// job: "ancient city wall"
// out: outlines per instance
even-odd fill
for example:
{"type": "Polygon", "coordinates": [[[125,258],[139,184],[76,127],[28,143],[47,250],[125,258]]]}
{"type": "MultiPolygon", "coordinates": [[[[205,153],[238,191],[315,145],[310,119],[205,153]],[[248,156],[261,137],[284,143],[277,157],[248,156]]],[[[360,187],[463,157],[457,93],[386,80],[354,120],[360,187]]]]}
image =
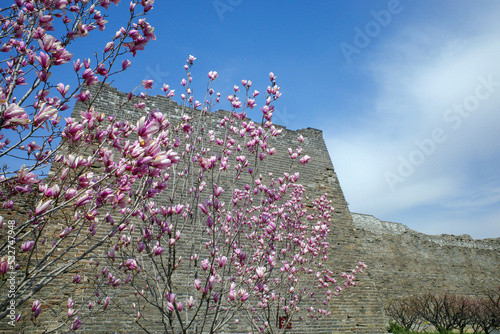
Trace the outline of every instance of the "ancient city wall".
{"type": "MultiPolygon", "coordinates": [[[[338,274],[354,267],[358,262],[367,258],[360,240],[356,235],[350,214],[320,130],[310,128],[294,131],[281,127],[283,133],[272,143],[277,152],[273,159],[265,163],[259,173],[279,175],[289,170],[290,164],[288,148],[296,149],[298,143],[297,138],[300,134],[306,139],[301,145],[304,154],[311,156],[311,160],[306,166],[296,165],[292,170],[300,172],[300,181],[306,186],[309,198],[315,198],[327,193],[335,209],[332,227],[331,252],[326,266],[338,274]]],[[[357,276],[356,287],[335,299],[331,307],[332,317],[310,322],[295,322],[287,333],[385,333],[386,320],[383,313],[381,300],[374,282],[368,273],[357,276]]],[[[119,110],[115,117],[135,122],[149,110],[157,109],[164,114],[168,114],[172,123],[177,123],[184,114],[193,114],[192,110],[186,109],[162,96],[149,96],[145,111],[138,111],[132,106],[140,100],[136,98],[129,102],[126,94],[119,91],[105,84],[93,105],[96,111],[109,115],[115,114],[119,110]]],[[[84,332],[106,332],[111,333],[119,331],[130,333],[142,331],[131,315],[127,315],[114,308],[111,308],[102,315],[86,320],[80,330],[84,332]]],[[[43,289],[37,297],[53,306],[64,305],[74,286],[67,283],[61,291],[62,283],[69,281],[75,273],[68,273],[61,282],[56,281],[43,289]]],[[[226,111],[220,111],[210,115],[205,125],[207,131],[211,129],[216,130],[220,120],[230,113],[226,111]]],[[[111,299],[128,299],[132,304],[134,293],[123,283],[115,292],[111,299]]],[[[77,103],[71,116],[76,119],[80,117],[80,112],[88,108],[82,103],[77,103]]],[[[246,333],[250,328],[243,323],[236,328],[228,328],[229,333],[246,333]]],[[[85,289],[85,283],[90,275],[84,264],[81,268],[83,284],[77,289],[85,289]]],[[[150,323],[158,322],[157,330],[161,333],[161,322],[152,318],[152,312],[148,319],[150,323]]],[[[2,321],[0,331],[8,331],[8,327],[2,321]]],[[[28,314],[32,301],[28,301],[25,305],[28,314]]],[[[41,315],[50,314],[45,306],[41,315]]],[[[21,220],[26,210],[18,213],[21,220]]],[[[85,303],[84,299],[76,301],[80,304],[85,303]]],[[[96,86],[90,87],[94,95],[96,86]]],[[[168,199],[160,197],[159,201],[168,199]]],[[[9,219],[17,218],[9,215],[9,219]]]]}
{"type": "MultiPolygon", "coordinates": [[[[313,157],[306,166],[294,166],[293,170],[300,172],[300,181],[307,189],[310,199],[327,193],[335,209],[332,228],[331,251],[327,267],[338,273],[349,270],[361,260],[369,266],[365,274],[358,275],[357,286],[339,297],[331,306],[332,317],[309,323],[294,323],[289,333],[360,333],[373,334],[384,333],[388,319],[383,312],[383,305],[387,300],[425,292],[442,292],[447,291],[470,295],[481,295],[484,288],[500,285],[500,239],[484,240],[473,240],[467,236],[428,236],[411,230],[400,224],[381,221],[372,216],[350,213],[320,130],[310,128],[292,131],[280,126],[284,133],[272,143],[277,152],[276,156],[262,167],[261,173],[281,174],[289,169],[288,147],[294,149],[298,146],[297,138],[300,134],[306,139],[301,145],[303,153],[313,157]]],[[[190,109],[182,110],[181,106],[161,96],[149,96],[145,111],[135,111],[132,104],[137,103],[137,97],[127,103],[127,95],[108,85],[104,85],[94,105],[96,111],[110,115],[115,114],[119,106],[124,104],[116,117],[135,122],[149,110],[157,109],[163,113],[168,114],[173,123],[181,118],[184,113],[193,113],[190,109]]],[[[98,317],[87,322],[82,327],[83,332],[115,332],[119,329],[125,332],[142,332],[133,319],[115,310],[109,310],[104,318],[98,317]]],[[[67,298],[68,291],[61,291],[56,283],[42,291],[41,297],[63,303],[67,298]]],[[[209,115],[206,125],[207,130],[214,129],[222,118],[228,115],[228,111],[220,111],[209,115]]],[[[128,298],[134,294],[124,284],[116,292],[116,297],[128,298]]],[[[79,112],[87,109],[83,103],[77,103],[71,117],[79,118],[79,112]]],[[[233,333],[244,333],[249,331],[244,325],[227,331],[233,333]]],[[[9,332],[3,321],[0,325],[0,331],[9,332]]],[[[98,85],[90,87],[94,93],[98,85]]]]}
{"type": "Polygon", "coordinates": [[[370,273],[384,301],[427,292],[440,293],[445,292],[465,295],[480,296],[484,295],[487,290],[500,286],[500,238],[493,239],[475,240],[467,235],[454,236],[450,235],[426,235],[410,229],[402,224],[382,221],[370,215],[352,213],[354,224],[367,256],[366,260],[370,265],[370,273]]]}

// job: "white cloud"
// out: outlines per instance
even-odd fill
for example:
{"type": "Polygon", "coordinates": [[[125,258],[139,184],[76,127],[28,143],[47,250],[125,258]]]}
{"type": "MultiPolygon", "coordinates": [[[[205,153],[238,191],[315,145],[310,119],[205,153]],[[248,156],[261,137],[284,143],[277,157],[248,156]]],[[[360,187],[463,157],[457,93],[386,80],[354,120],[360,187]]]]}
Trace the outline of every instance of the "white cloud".
{"type": "MultiPolygon", "coordinates": [[[[448,200],[443,200],[443,206],[448,208],[455,209],[472,209],[476,208],[480,209],[492,205],[500,205],[500,180],[489,180],[488,183],[461,194],[455,198],[448,200]]],[[[500,230],[500,221],[498,221],[499,227],[500,230]]]]}
{"type": "MultiPolygon", "coordinates": [[[[453,28],[443,31],[443,27],[434,27],[427,22],[427,27],[406,26],[392,39],[381,44],[379,49],[372,51],[372,60],[367,68],[378,89],[378,95],[373,104],[373,110],[364,111],[365,120],[356,130],[326,139],[343,188],[352,211],[373,214],[379,213],[389,220],[391,214],[397,215],[406,210],[416,213],[418,208],[425,207],[433,212],[425,211],[419,226],[409,226],[417,230],[427,229],[439,233],[480,233],[476,231],[462,232],[468,226],[464,220],[454,225],[451,220],[443,220],[443,216],[452,207],[460,207],[465,217],[472,217],[470,210],[484,209],[483,217],[491,217],[482,222],[476,221],[473,228],[482,230],[481,235],[500,234],[500,220],[495,225],[494,220],[500,216],[500,208],[491,209],[491,205],[500,201],[500,189],[497,183],[483,182],[486,175],[481,175],[486,169],[495,174],[489,177],[499,180],[498,169],[489,169],[479,163],[499,165],[500,161],[500,136],[497,128],[500,123],[500,86],[486,87],[483,82],[491,77],[495,83],[500,83],[500,66],[498,62],[500,51],[500,40],[491,32],[500,30],[500,25],[489,18],[488,12],[481,16],[476,12],[475,18],[481,21],[474,32],[467,36],[454,33],[453,28]],[[435,147],[413,171],[392,191],[385,180],[384,174],[388,171],[396,173],[402,156],[407,161],[419,147],[414,142],[431,139],[434,129],[441,129],[447,140],[435,143],[435,147]],[[481,93],[492,93],[480,102],[469,115],[446,111],[455,105],[473,101],[479,85],[481,93]],[[444,115],[455,116],[454,121],[445,120],[444,115]]],[[[418,216],[412,219],[413,224],[418,223],[418,216]]]]}

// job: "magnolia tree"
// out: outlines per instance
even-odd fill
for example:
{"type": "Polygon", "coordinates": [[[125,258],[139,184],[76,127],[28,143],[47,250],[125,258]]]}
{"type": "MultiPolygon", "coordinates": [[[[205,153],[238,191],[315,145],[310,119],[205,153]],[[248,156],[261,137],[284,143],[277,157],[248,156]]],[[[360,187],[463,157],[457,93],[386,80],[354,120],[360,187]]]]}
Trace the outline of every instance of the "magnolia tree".
{"type": "MultiPolygon", "coordinates": [[[[281,95],[273,73],[261,107],[262,120],[257,124],[247,118],[244,110],[257,106],[258,91],[251,91],[252,81],[242,80],[242,91],[237,86],[228,98],[232,111],[221,118],[217,126],[210,126],[211,113],[221,98],[211,87],[218,74],[214,71],[208,72],[208,86],[203,102],[195,101],[190,86],[195,58],[190,56],[185,66],[187,77],[182,80],[181,109],[176,115],[147,110],[147,93],[138,97],[131,94],[111,113],[103,114],[96,102],[106,80],[131,65],[127,55],[133,56],[155,37],[152,28],[142,16],[152,9],[152,1],[132,1],[129,6],[130,18],[113,36],[93,61],[76,59],[70,52],[71,44],[92,34],[95,28],[104,29],[107,22],[101,11],[120,1],[29,1],[17,0],[9,7],[1,9],[3,59],[1,70],[0,155],[4,163],[0,192],[2,202],[0,258],[1,286],[0,317],[11,326],[38,326],[41,331],[77,330],[87,323],[99,321],[101,312],[119,312],[146,331],[161,329],[168,333],[217,332],[243,321],[256,332],[284,332],[292,319],[329,317],[329,300],[343,289],[354,285],[354,273],[363,271],[365,265],[360,263],[337,282],[327,266],[332,208],[326,195],[309,200],[294,168],[311,160],[301,149],[302,136],[297,137],[297,147],[286,152],[291,162],[289,170],[274,175],[265,168],[278,153],[271,143],[282,131],[272,124],[273,104],[281,95]],[[71,70],[76,78],[70,84],[49,80],[59,67],[71,70]],[[83,111],[75,117],[64,113],[75,99],[83,111]],[[132,106],[137,121],[126,120],[121,111],[132,106]],[[62,291],[58,298],[48,297],[55,289],[62,291]]],[[[168,100],[176,94],[166,84],[162,86],[168,100]]],[[[152,88],[153,81],[141,82],[144,89],[152,88]]]]}

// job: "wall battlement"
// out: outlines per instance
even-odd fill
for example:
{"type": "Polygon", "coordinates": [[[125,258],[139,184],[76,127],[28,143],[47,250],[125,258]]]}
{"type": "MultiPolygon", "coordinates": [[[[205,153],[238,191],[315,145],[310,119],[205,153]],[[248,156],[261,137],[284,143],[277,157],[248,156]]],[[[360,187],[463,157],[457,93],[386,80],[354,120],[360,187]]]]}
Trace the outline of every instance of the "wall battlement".
{"type": "Polygon", "coordinates": [[[441,246],[454,246],[475,249],[496,250],[500,250],[500,238],[480,239],[474,239],[469,235],[465,234],[456,236],[448,234],[434,235],[428,235],[415,231],[400,223],[382,221],[371,215],[355,213],[351,213],[355,227],[361,229],[380,235],[389,234],[395,234],[399,235],[409,233],[407,234],[412,234],[416,237],[435,243],[441,246]]]}
{"type": "Polygon", "coordinates": [[[463,295],[484,296],[488,291],[500,286],[500,238],[476,240],[467,235],[454,236],[445,234],[441,235],[427,235],[410,229],[402,224],[382,221],[371,215],[352,213],[353,221],[363,245],[367,255],[366,262],[371,265],[370,272],[384,301],[401,298],[405,296],[422,294],[427,292],[436,293],[454,293],[463,295]]]}

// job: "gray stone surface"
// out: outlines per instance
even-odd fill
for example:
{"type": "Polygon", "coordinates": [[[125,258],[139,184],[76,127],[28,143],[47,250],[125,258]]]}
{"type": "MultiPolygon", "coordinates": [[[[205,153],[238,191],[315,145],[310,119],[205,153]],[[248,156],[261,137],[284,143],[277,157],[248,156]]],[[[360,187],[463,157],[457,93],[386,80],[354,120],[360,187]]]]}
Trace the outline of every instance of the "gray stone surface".
{"type": "Polygon", "coordinates": [[[413,230],[401,224],[379,220],[371,215],[352,213],[353,221],[363,245],[367,255],[366,262],[369,266],[371,274],[384,301],[400,298],[404,296],[421,294],[426,292],[439,293],[447,292],[468,295],[482,296],[489,290],[500,285],[500,238],[475,240],[467,235],[454,236],[446,234],[438,235],[427,235],[413,230]]]}

